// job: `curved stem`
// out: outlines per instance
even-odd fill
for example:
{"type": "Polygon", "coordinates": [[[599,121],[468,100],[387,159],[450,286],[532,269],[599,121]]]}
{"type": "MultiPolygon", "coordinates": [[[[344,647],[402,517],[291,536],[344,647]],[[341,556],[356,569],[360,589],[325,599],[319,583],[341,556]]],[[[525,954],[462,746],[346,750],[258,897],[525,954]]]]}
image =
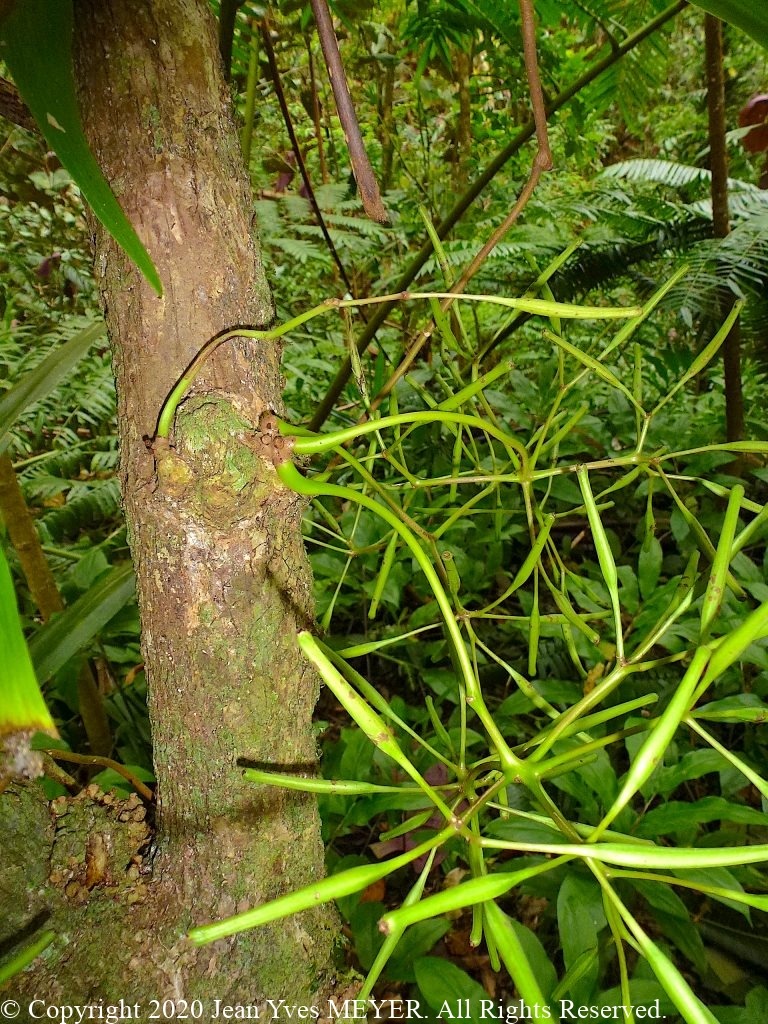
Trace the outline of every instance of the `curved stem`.
{"type": "MultiPolygon", "coordinates": [[[[510,452],[510,458],[517,468],[527,461],[527,454],[521,442],[487,421],[475,416],[435,409],[409,413],[401,413],[375,420],[370,420],[327,434],[307,436],[303,435],[294,443],[294,449],[297,454],[312,455],[330,450],[372,432],[404,424],[453,423],[478,429],[499,440],[507,449],[517,453],[519,460],[510,452]]],[[[281,425],[281,432],[290,435],[294,432],[291,425],[281,425]]]]}
{"type": "Polygon", "coordinates": [[[529,786],[534,782],[534,776],[521,760],[514,755],[486,707],[478,681],[447,594],[437,573],[423,549],[411,532],[390,509],[365,494],[347,487],[313,480],[303,477],[293,463],[288,460],[277,467],[278,475],[285,485],[298,493],[309,496],[333,496],[361,505],[380,517],[399,534],[414,555],[434,594],[459,664],[467,695],[467,700],[472,706],[497,750],[501,763],[506,771],[529,786]]]}

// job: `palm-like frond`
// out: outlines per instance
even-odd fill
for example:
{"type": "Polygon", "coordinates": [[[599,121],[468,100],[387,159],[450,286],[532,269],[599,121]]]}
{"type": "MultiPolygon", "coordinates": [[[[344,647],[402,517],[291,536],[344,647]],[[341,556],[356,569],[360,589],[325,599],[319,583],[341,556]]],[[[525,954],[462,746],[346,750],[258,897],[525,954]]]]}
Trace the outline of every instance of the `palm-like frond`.
{"type": "Polygon", "coordinates": [[[45,513],[38,522],[41,536],[49,542],[61,542],[64,538],[76,539],[82,532],[103,527],[113,521],[118,521],[120,517],[120,489],[118,480],[114,476],[107,479],[84,482],[74,482],[64,504],[45,513]]]}
{"type": "MultiPolygon", "coordinates": [[[[691,328],[701,329],[720,316],[724,290],[749,300],[742,315],[743,337],[762,340],[768,327],[768,194],[747,183],[734,180],[732,189],[734,228],[724,240],[713,238],[710,208],[703,194],[709,189],[709,171],[658,160],[628,161],[607,170],[584,192],[529,203],[525,219],[491,255],[476,278],[478,289],[521,294],[531,283],[530,256],[544,266],[578,236],[582,244],[551,283],[557,298],[571,302],[630,278],[638,298],[653,291],[677,267],[686,263],[690,271],[666,297],[666,307],[675,310],[691,328]]],[[[445,244],[446,259],[452,267],[465,267],[477,248],[465,240],[445,244]]],[[[438,278],[438,268],[432,260],[424,272],[438,278]]],[[[483,226],[482,234],[490,234],[491,224],[483,226]]]]}
{"type": "MultiPolygon", "coordinates": [[[[660,184],[674,190],[681,190],[689,186],[696,186],[709,189],[711,182],[711,173],[709,169],[658,159],[635,159],[616,163],[606,168],[601,175],[602,179],[619,179],[638,182],[660,184]]],[[[765,195],[757,186],[737,179],[728,179],[728,187],[731,195],[745,193],[756,199],[765,195]]]]}

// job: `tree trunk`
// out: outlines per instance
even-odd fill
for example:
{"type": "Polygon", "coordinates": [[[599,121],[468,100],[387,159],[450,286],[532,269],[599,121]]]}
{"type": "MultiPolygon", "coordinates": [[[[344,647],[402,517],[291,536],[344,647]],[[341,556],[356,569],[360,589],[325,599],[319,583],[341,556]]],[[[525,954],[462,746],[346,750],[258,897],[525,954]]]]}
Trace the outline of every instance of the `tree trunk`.
{"type": "Polygon", "coordinates": [[[454,166],[454,188],[459,193],[465,188],[468,177],[468,171],[472,148],[471,99],[470,86],[473,63],[472,51],[473,47],[472,40],[467,40],[468,52],[458,47],[454,51],[455,64],[454,69],[454,79],[456,83],[459,103],[459,110],[456,125],[456,160],[454,166]]]}
{"type": "MultiPolygon", "coordinates": [[[[250,198],[206,0],[80,0],[76,3],[77,66],[85,128],[101,166],[158,268],[165,294],[159,299],[100,227],[95,234],[96,268],[110,332],[117,385],[123,497],[137,579],[158,794],[154,858],[142,891],[128,917],[113,894],[105,904],[94,889],[79,918],[86,928],[74,943],[55,945],[45,967],[59,1001],[134,1000],[193,998],[255,1004],[266,998],[309,1004],[328,968],[334,936],[334,916],[323,910],[198,950],[182,937],[190,926],[226,916],[308,883],[323,874],[323,856],[315,802],[306,796],[244,783],[237,760],[312,768],[317,756],[310,723],[318,682],[297,652],[296,629],[311,620],[310,578],[300,535],[301,505],[278,482],[274,468],[245,443],[266,410],[280,411],[279,350],[273,345],[245,341],[223,345],[178,412],[173,448],[151,450],[158,412],[173,384],[205,341],[233,325],[264,326],[272,316],[271,301],[252,227],[250,198]]],[[[40,995],[40,978],[26,991],[40,995]]]]}
{"type": "MultiPolygon", "coordinates": [[[[706,76],[707,80],[708,131],[710,148],[711,191],[714,235],[718,238],[725,238],[730,230],[728,194],[728,165],[726,145],[725,99],[723,65],[722,22],[711,14],[705,14],[706,76]]],[[[737,319],[722,347],[723,359],[726,414],[726,436],[729,441],[742,440],[744,433],[744,415],[742,390],[739,323],[737,319]]],[[[729,289],[721,289],[721,312],[724,319],[735,300],[729,289]]]]}

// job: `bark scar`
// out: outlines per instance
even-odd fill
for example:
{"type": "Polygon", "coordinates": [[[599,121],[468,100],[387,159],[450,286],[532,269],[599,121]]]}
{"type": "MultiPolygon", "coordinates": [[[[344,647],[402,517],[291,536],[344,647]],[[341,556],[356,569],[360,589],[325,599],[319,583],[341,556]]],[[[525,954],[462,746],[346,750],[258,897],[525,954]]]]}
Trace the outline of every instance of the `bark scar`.
{"type": "Polygon", "coordinates": [[[261,458],[272,465],[277,466],[289,460],[293,449],[294,439],[280,434],[279,429],[279,422],[275,414],[268,410],[264,410],[260,415],[257,428],[252,431],[243,432],[240,436],[244,444],[261,458]]]}

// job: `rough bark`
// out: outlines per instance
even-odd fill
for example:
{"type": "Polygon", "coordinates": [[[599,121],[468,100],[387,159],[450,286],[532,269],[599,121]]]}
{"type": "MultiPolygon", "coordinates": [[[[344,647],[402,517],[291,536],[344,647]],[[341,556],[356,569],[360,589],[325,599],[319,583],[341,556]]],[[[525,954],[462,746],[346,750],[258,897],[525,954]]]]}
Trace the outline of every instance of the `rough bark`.
{"type": "MultiPolygon", "coordinates": [[[[708,13],[705,17],[705,35],[709,149],[710,153],[711,191],[714,236],[718,238],[725,238],[730,231],[728,191],[728,164],[726,142],[725,94],[723,64],[722,21],[708,13]]],[[[740,330],[738,319],[729,332],[722,349],[723,356],[726,414],[726,436],[729,441],[742,440],[744,433],[744,413],[741,375],[740,330]]],[[[727,289],[721,289],[721,311],[724,319],[735,300],[733,294],[727,289]]]]}
{"type": "Polygon", "coordinates": [[[171,450],[151,446],[159,410],[173,384],[205,340],[234,325],[264,326],[272,316],[271,301],[252,227],[250,199],[209,13],[205,0],[81,0],[76,4],[78,73],[87,133],[100,164],[158,268],[165,294],[158,298],[100,228],[95,234],[96,268],[109,327],[117,382],[122,486],[142,621],[158,798],[154,855],[142,857],[142,893],[127,913],[120,880],[105,874],[99,883],[109,900],[100,899],[97,885],[81,908],[78,941],[54,946],[45,969],[25,991],[39,995],[47,970],[48,990],[69,1000],[199,998],[250,1004],[276,997],[309,1004],[328,965],[334,936],[332,916],[322,911],[202,949],[192,949],[183,936],[189,926],[225,916],[317,879],[323,869],[316,805],[310,798],[244,783],[237,761],[310,766],[317,760],[310,722],[318,683],[299,655],[294,635],[311,617],[310,581],[300,535],[300,504],[279,483],[273,468],[245,443],[266,409],[279,410],[281,382],[277,347],[245,341],[222,346],[180,410],[171,450]]]}

